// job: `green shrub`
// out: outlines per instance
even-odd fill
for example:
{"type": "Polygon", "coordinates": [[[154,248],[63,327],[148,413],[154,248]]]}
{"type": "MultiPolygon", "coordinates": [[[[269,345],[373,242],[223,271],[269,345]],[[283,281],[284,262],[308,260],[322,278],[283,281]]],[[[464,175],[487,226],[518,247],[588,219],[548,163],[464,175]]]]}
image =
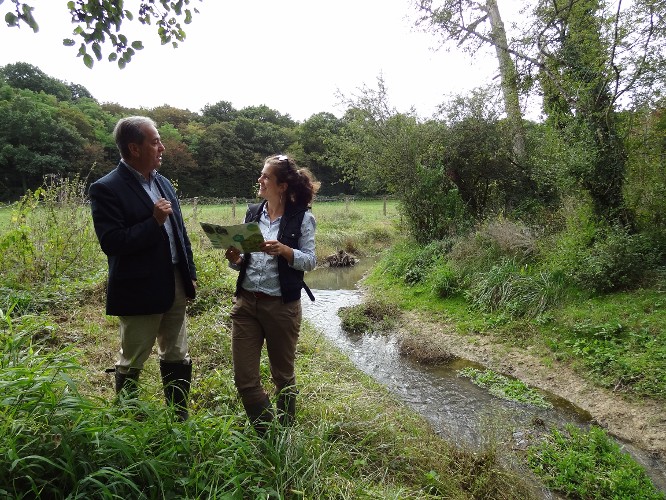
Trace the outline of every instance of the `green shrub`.
{"type": "Polygon", "coordinates": [[[541,314],[561,300],[564,289],[563,273],[550,273],[546,271],[532,272],[525,266],[518,266],[514,261],[506,261],[492,267],[486,272],[477,273],[466,291],[467,297],[474,307],[486,312],[503,311],[515,317],[535,317],[541,314]]]}
{"type": "Polygon", "coordinates": [[[606,293],[622,289],[627,289],[639,284],[647,271],[655,267],[658,257],[646,236],[639,234],[631,234],[625,228],[615,226],[598,230],[591,246],[582,253],[572,272],[575,282],[583,288],[599,293],[606,293]]]}
{"type": "Polygon", "coordinates": [[[608,225],[595,219],[591,203],[579,200],[567,199],[559,213],[564,221],[564,229],[544,239],[540,245],[543,256],[543,265],[554,272],[563,272],[570,283],[585,290],[598,293],[606,293],[634,287],[642,282],[644,278],[662,262],[665,254],[664,245],[665,238],[654,233],[634,233],[621,226],[608,225]]]}
{"type": "Polygon", "coordinates": [[[451,183],[446,181],[446,174],[441,167],[430,168],[418,164],[414,172],[414,177],[409,185],[403,187],[400,209],[405,218],[411,236],[419,243],[425,244],[431,241],[447,238],[464,231],[468,229],[472,220],[462,199],[456,187],[451,183]]]}
{"type": "Polygon", "coordinates": [[[447,253],[451,243],[447,241],[435,241],[425,246],[421,246],[413,241],[404,241],[395,245],[391,250],[389,255],[378,264],[379,271],[385,273],[394,278],[399,279],[410,285],[414,285],[425,281],[432,269],[447,253]]]}
{"type": "Polygon", "coordinates": [[[470,284],[478,273],[486,272],[501,261],[510,260],[519,264],[524,264],[532,261],[537,251],[536,239],[529,228],[519,223],[500,218],[486,223],[474,232],[460,238],[453,245],[449,254],[450,263],[458,273],[465,285],[470,284]]]}
{"type": "Polygon", "coordinates": [[[341,319],[341,325],[344,330],[349,333],[358,334],[369,332],[385,331],[391,328],[395,323],[399,311],[396,306],[373,299],[357,305],[339,308],[338,314],[341,319]]]}
{"type": "Polygon", "coordinates": [[[9,301],[17,302],[19,310],[39,310],[48,305],[57,305],[86,293],[91,289],[95,290],[104,279],[104,274],[99,272],[104,259],[95,235],[89,208],[86,201],[85,183],[77,177],[72,179],[49,177],[41,188],[33,193],[27,193],[16,206],[12,214],[12,226],[0,236],[0,284],[12,289],[15,297],[2,304],[6,308],[9,301]],[[39,300],[30,299],[38,296],[39,300]]]}
{"type": "Polygon", "coordinates": [[[441,298],[451,297],[459,292],[459,279],[457,274],[447,261],[441,261],[433,267],[427,281],[432,284],[432,290],[435,295],[441,298]]]}

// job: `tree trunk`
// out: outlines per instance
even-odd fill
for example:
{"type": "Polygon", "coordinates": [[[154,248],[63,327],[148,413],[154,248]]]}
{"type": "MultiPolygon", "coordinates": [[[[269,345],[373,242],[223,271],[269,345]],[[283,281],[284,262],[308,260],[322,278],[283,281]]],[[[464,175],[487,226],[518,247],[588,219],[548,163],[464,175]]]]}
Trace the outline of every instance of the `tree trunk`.
{"type": "Polygon", "coordinates": [[[507,117],[511,127],[513,146],[513,153],[518,164],[522,164],[525,153],[525,133],[519,99],[517,72],[512,59],[508,51],[508,45],[505,28],[498,8],[496,0],[486,0],[486,7],[491,26],[491,36],[498,60],[501,80],[501,84],[507,117]]]}

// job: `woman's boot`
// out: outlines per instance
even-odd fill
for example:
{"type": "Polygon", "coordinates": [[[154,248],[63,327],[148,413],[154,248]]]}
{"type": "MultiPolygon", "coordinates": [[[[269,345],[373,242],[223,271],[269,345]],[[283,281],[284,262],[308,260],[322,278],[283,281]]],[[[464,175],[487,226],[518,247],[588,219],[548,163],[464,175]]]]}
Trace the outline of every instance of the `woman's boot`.
{"type": "Polygon", "coordinates": [[[115,390],[118,397],[126,399],[135,399],[138,395],[138,381],[140,370],[132,370],[126,374],[119,372],[117,366],[115,369],[115,390]]]}
{"type": "Polygon", "coordinates": [[[274,417],[273,406],[267,395],[266,395],[264,400],[256,403],[248,404],[243,403],[247,415],[257,434],[263,437],[266,433],[274,417]]]}
{"type": "Polygon", "coordinates": [[[293,423],[295,419],[296,405],[296,399],[298,392],[294,385],[289,385],[284,388],[278,393],[276,405],[277,407],[277,414],[279,423],[284,427],[290,427],[293,423]]]}

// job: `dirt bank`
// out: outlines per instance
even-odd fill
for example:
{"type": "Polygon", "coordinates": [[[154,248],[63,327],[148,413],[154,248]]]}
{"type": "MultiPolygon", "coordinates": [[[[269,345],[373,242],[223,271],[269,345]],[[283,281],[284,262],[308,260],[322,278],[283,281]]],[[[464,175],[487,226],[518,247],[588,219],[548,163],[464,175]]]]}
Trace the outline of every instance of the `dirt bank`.
{"type": "Polygon", "coordinates": [[[529,385],[548,391],[569,401],[590,413],[599,425],[615,436],[653,454],[661,460],[666,460],[666,405],[651,402],[638,402],[628,401],[619,394],[595,386],[573,371],[568,365],[555,361],[549,361],[547,365],[543,358],[531,350],[493,342],[492,337],[477,335],[459,335],[449,324],[436,322],[416,313],[403,313],[398,332],[402,339],[403,350],[406,354],[423,362],[436,362],[455,356],[477,362],[495,371],[516,377],[529,385]]]}

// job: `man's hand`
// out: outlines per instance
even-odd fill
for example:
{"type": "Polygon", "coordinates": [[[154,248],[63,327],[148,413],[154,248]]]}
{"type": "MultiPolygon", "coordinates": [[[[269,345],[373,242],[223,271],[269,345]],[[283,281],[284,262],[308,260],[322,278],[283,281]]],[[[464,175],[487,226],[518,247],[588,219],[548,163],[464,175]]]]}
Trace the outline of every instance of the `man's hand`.
{"type": "Polygon", "coordinates": [[[169,215],[173,213],[170,202],[164,198],[160,198],[154,205],[153,216],[157,221],[159,225],[163,225],[169,215]]]}

